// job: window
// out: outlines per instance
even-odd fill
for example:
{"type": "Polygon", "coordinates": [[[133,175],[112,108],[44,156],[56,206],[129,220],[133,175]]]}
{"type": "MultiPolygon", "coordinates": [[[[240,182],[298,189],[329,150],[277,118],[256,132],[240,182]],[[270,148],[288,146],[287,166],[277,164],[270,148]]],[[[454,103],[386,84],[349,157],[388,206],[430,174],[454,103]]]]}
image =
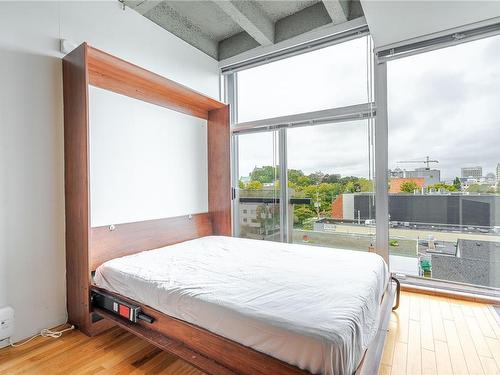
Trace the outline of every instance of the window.
{"type": "Polygon", "coordinates": [[[411,276],[469,284],[489,288],[500,288],[500,105],[500,70],[498,62],[500,57],[500,37],[497,36],[388,62],[389,167],[390,173],[389,207],[390,219],[390,262],[392,270],[411,276]]]}
{"type": "Polygon", "coordinates": [[[371,98],[371,38],[363,36],[353,40],[236,73],[228,78],[227,83],[236,82],[236,96],[231,103],[239,103],[233,115],[238,120],[235,128],[236,174],[237,198],[233,210],[236,235],[243,237],[308,244],[366,251],[374,244],[373,133],[371,98]],[[289,122],[271,130],[265,128],[267,119],[284,115],[299,119],[299,123],[289,122]],[[316,117],[314,111],[328,110],[329,116],[316,117]],[[247,123],[251,120],[262,120],[257,125],[247,123]],[[246,128],[237,126],[246,121],[246,128]],[[348,112],[342,106],[349,106],[348,112]]]}
{"type": "Polygon", "coordinates": [[[368,251],[374,244],[374,226],[375,210],[373,176],[371,157],[372,145],[370,123],[366,120],[335,124],[330,124],[289,129],[287,137],[288,143],[288,184],[292,216],[290,216],[292,232],[290,242],[311,244],[337,248],[368,251]],[[310,200],[304,204],[299,200],[310,200]]]}
{"type": "Polygon", "coordinates": [[[345,106],[363,103],[367,102],[367,59],[372,57],[368,53],[369,37],[362,37],[356,39],[300,55],[242,71],[238,73],[238,121],[243,122],[345,106]]]}
{"type": "Polygon", "coordinates": [[[238,172],[238,199],[239,223],[236,228],[239,237],[279,241],[281,237],[279,197],[279,177],[277,155],[277,141],[276,132],[247,134],[238,136],[239,161],[238,172]]]}

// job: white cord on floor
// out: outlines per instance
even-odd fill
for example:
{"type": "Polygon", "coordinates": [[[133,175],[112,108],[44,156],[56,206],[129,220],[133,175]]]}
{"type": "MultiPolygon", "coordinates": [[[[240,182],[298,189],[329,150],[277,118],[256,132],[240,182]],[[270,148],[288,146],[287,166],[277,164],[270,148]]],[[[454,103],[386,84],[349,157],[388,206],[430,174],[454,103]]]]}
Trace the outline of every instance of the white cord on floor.
{"type": "Polygon", "coordinates": [[[61,337],[63,333],[71,330],[75,329],[74,325],[69,326],[71,327],[58,331],[52,330],[47,328],[43,329],[37,334],[31,337],[20,343],[14,343],[10,342],[10,346],[14,347],[18,347],[23,345],[29,342],[38,337],[46,337],[57,338],[61,337]]]}

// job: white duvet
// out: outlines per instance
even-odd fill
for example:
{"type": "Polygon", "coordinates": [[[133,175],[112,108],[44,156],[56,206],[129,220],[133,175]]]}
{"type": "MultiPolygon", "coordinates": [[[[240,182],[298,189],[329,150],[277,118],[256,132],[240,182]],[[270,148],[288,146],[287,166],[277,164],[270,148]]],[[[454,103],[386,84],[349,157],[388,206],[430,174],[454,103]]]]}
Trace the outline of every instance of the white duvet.
{"type": "Polygon", "coordinates": [[[131,298],[169,315],[198,326],[316,374],[353,374],[367,347],[377,332],[380,304],[388,279],[387,266],[381,257],[372,253],[226,237],[209,236],[108,261],[97,269],[94,281],[98,286],[131,298]]]}

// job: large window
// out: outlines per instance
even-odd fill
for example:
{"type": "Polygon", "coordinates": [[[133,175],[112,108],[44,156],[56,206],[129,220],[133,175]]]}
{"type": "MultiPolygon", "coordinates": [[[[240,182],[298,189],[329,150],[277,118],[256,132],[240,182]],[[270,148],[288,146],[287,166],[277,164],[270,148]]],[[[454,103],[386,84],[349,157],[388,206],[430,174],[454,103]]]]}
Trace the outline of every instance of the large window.
{"type": "Polygon", "coordinates": [[[243,237],[366,251],[374,248],[375,218],[373,155],[373,111],[371,105],[371,40],[367,37],[358,37],[353,40],[236,73],[230,78],[234,83],[237,107],[232,117],[237,118],[235,138],[236,186],[236,202],[233,207],[236,235],[243,237]],[[271,130],[267,129],[269,119],[287,115],[287,123],[274,123],[271,130]],[[318,110],[328,110],[328,114],[317,117],[318,110]],[[237,127],[244,122],[244,131],[237,127]],[[357,107],[346,112],[345,107],[357,107]],[[259,122],[249,126],[249,121],[259,122]]]}
{"type": "Polygon", "coordinates": [[[497,36],[400,59],[387,63],[388,79],[389,148],[390,187],[389,196],[391,269],[406,275],[475,285],[488,288],[500,288],[500,37],[497,36]]]}
{"type": "Polygon", "coordinates": [[[235,73],[231,76],[233,80],[235,132],[240,143],[240,150],[236,159],[239,169],[235,183],[241,188],[240,195],[255,195],[262,199],[266,227],[260,228],[261,238],[347,249],[376,251],[389,261],[390,269],[408,282],[500,296],[500,117],[500,35],[466,42],[469,34],[476,38],[480,31],[475,30],[379,52],[373,66],[370,38],[364,36],[330,47],[235,73]],[[267,160],[246,155],[251,148],[257,153],[275,152],[267,160]],[[376,82],[377,103],[373,103],[372,82],[376,82]],[[339,118],[327,118],[330,113],[340,113],[339,118]],[[260,132],[252,135],[245,131],[260,132]]]}

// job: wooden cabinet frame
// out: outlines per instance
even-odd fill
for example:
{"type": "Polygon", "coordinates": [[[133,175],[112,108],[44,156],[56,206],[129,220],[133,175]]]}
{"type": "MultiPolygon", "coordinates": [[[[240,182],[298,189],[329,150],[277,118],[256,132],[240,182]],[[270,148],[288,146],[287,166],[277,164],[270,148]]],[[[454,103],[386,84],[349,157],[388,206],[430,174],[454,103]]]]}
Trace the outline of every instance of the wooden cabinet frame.
{"type": "Polygon", "coordinates": [[[230,150],[229,107],[224,104],[168,79],[106,53],[84,43],[63,58],[64,118],[65,179],[67,302],[69,321],[77,326],[83,332],[89,335],[97,334],[110,326],[105,320],[93,322],[89,297],[92,271],[100,264],[111,258],[184,240],[210,234],[231,235],[230,150]],[[106,228],[91,228],[89,175],[90,171],[89,122],[89,86],[94,86],[207,120],[208,176],[208,212],[190,217],[172,218],[117,225],[113,232],[106,228]]]}

